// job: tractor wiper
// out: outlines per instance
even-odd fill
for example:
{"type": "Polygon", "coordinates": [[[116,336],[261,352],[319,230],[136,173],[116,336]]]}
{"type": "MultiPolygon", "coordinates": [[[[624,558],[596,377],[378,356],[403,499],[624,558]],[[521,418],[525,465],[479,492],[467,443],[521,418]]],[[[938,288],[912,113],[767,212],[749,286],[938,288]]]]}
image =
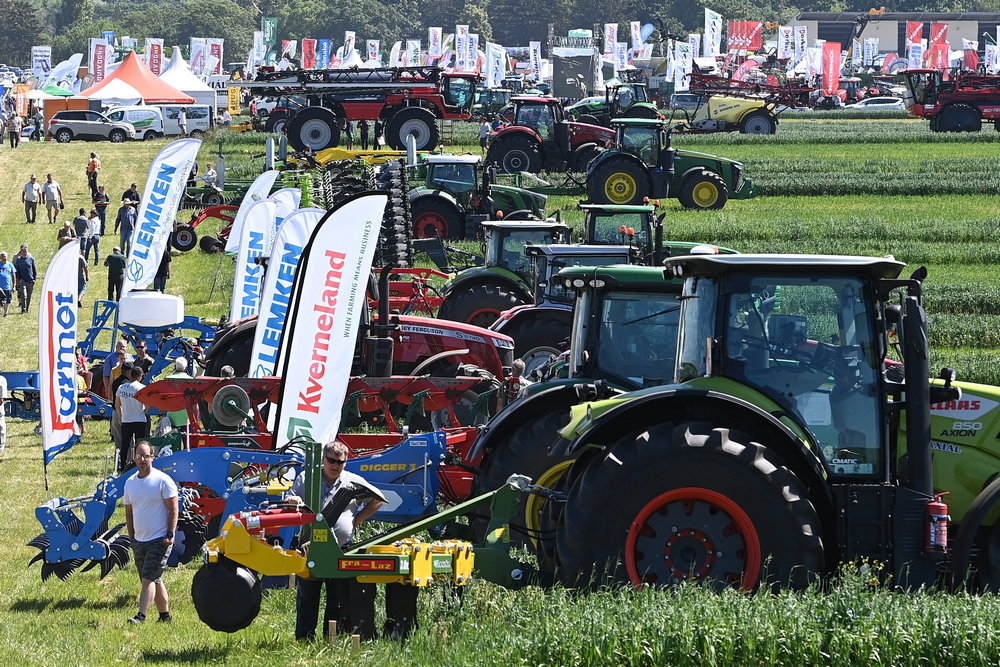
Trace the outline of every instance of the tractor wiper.
{"type": "Polygon", "coordinates": [[[673,306],[658,312],[645,316],[627,322],[622,326],[626,326],[666,314],[674,311],[679,310],[680,306],[678,304],[677,306],[673,306]]]}

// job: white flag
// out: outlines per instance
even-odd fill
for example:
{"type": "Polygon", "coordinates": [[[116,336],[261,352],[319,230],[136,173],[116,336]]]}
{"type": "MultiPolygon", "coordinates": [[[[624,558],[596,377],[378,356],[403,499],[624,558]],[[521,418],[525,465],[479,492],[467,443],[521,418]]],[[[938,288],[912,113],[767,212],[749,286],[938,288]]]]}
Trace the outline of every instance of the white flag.
{"type": "Polygon", "coordinates": [[[700,48],[701,42],[701,37],[699,34],[691,33],[688,38],[689,45],[692,58],[696,58],[699,57],[700,48]]]}
{"type": "Polygon", "coordinates": [[[388,197],[380,193],[357,196],[325,215],[314,231],[304,250],[296,279],[284,338],[288,341],[280,365],[280,374],[283,379],[274,435],[276,449],[298,436],[304,436],[315,442],[326,443],[337,434],[355,349],[356,339],[382,218],[388,197]]]}
{"type": "Polygon", "coordinates": [[[643,41],[641,34],[641,25],[639,21],[630,21],[630,29],[632,44],[632,49],[635,51],[640,51],[642,47],[643,41]]]}
{"type": "Polygon", "coordinates": [[[618,23],[604,23],[604,54],[612,54],[615,52],[617,43],[617,33],[618,23]]]}
{"type": "Polygon", "coordinates": [[[279,229],[274,243],[265,277],[249,367],[249,377],[274,376],[281,339],[291,301],[292,289],[303,250],[314,229],[326,211],[321,209],[306,208],[295,211],[286,218],[279,229]]]}
{"type": "Polygon", "coordinates": [[[442,54],[442,27],[428,27],[428,57],[440,57],[442,54]]]}
{"type": "Polygon", "coordinates": [[[38,364],[39,372],[39,395],[41,418],[41,430],[44,465],[50,463],[58,454],[71,448],[83,434],[77,422],[77,382],[76,361],[77,321],[79,292],[78,279],[81,254],[79,245],[74,242],[65,245],[57,252],[45,272],[39,318],[38,364]]]}
{"type": "Polygon", "coordinates": [[[791,26],[779,26],[777,36],[777,52],[776,57],[780,60],[786,60],[791,58],[793,54],[793,30],[791,26]]]}
{"type": "Polygon", "coordinates": [[[706,8],[704,11],[704,54],[706,57],[719,55],[721,51],[722,19],[721,14],[706,8]]]}
{"type": "Polygon", "coordinates": [[[370,62],[380,62],[380,40],[373,40],[369,39],[367,42],[367,54],[368,52],[367,60],[370,62]]]}
{"type": "Polygon", "coordinates": [[[153,281],[174,224],[174,219],[190,173],[202,142],[197,139],[187,138],[171,142],[158,153],[151,164],[131,240],[122,290],[122,296],[135,289],[144,289],[153,281]]]}
{"type": "Polygon", "coordinates": [[[228,254],[234,254],[238,252],[241,238],[243,222],[250,205],[257,201],[267,198],[279,174],[278,170],[269,170],[257,177],[245,194],[231,226],[230,233],[224,251],[228,254]]]}
{"type": "Polygon", "coordinates": [[[162,73],[163,67],[164,43],[163,39],[153,38],[145,38],[145,62],[151,71],[158,76],[162,73]]]}
{"type": "Polygon", "coordinates": [[[291,187],[278,190],[269,197],[275,203],[275,216],[274,227],[275,233],[279,230],[284,220],[300,207],[302,192],[298,187],[291,187]]]}
{"type": "Polygon", "coordinates": [[[193,73],[197,76],[201,76],[204,72],[207,56],[206,39],[202,38],[196,38],[192,37],[190,40],[189,59],[188,64],[193,73]]]}
{"type": "Polygon", "coordinates": [[[390,52],[389,61],[389,67],[400,67],[400,55],[402,48],[402,41],[398,41],[393,44],[390,52]]]}
{"type": "Polygon", "coordinates": [[[256,260],[267,252],[273,237],[275,204],[270,198],[252,203],[244,219],[239,251],[237,257],[229,318],[233,321],[258,314],[264,268],[256,260]]]}

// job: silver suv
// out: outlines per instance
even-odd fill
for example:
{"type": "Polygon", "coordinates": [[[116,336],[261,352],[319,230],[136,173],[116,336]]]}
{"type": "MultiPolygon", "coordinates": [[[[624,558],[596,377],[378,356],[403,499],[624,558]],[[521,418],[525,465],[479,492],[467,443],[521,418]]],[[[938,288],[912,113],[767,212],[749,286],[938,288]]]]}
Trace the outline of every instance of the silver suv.
{"type": "Polygon", "coordinates": [[[120,143],[130,139],[135,139],[135,129],[131,124],[111,121],[108,117],[99,112],[86,110],[67,110],[56,112],[50,120],[47,134],[61,143],[66,143],[74,139],[89,140],[108,140],[116,143],[120,143]]]}

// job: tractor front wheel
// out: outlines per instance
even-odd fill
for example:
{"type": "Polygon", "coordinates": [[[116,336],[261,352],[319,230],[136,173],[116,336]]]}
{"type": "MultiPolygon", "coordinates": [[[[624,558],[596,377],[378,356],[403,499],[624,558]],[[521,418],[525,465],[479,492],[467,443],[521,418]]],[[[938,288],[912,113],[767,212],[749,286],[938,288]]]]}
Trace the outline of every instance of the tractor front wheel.
{"type": "Polygon", "coordinates": [[[339,120],[332,110],[317,106],[303,108],[294,115],[287,123],[287,134],[289,142],[295,150],[300,151],[307,149],[318,151],[337,146],[340,138],[339,120]]]}
{"type": "Polygon", "coordinates": [[[454,240],[464,238],[464,231],[460,214],[456,209],[443,201],[436,201],[430,197],[426,197],[415,202],[411,207],[411,212],[414,238],[440,238],[444,240],[454,240]]]}
{"type": "Polygon", "coordinates": [[[770,135],[775,134],[777,123],[773,115],[765,111],[755,111],[748,114],[741,119],[739,125],[739,131],[744,134],[765,135],[770,135]]]}
{"type": "Polygon", "coordinates": [[[603,151],[596,143],[590,142],[586,142],[577,147],[573,152],[573,158],[571,162],[575,171],[580,172],[586,172],[589,163],[603,151]]]}
{"type": "Polygon", "coordinates": [[[623,158],[616,158],[600,164],[588,177],[587,188],[591,201],[598,204],[629,205],[641,204],[644,198],[650,194],[649,177],[644,167],[631,160],[623,158]]]}
{"type": "Polygon", "coordinates": [[[289,114],[286,110],[285,112],[278,112],[267,115],[267,119],[264,125],[264,131],[267,133],[275,133],[280,134],[284,132],[285,127],[288,122],[289,114]]]}
{"type": "Polygon", "coordinates": [[[723,178],[715,172],[706,169],[688,176],[684,181],[678,199],[683,207],[689,209],[721,209],[726,205],[728,198],[728,189],[723,178]]]}
{"type": "Polygon", "coordinates": [[[755,591],[759,586],[805,588],[823,569],[824,557],[819,518],[799,479],[769,450],[737,432],[702,422],[664,423],[644,431],[627,434],[606,451],[590,460],[571,488],[555,540],[565,584],[597,587],[607,579],[639,586],[665,587],[688,581],[703,581],[718,588],[731,587],[755,591]]]}
{"type": "Polygon", "coordinates": [[[439,318],[485,327],[493,323],[503,311],[528,302],[507,286],[499,283],[481,283],[468,288],[458,288],[447,295],[439,310],[439,318]]]}
{"type": "Polygon", "coordinates": [[[525,322],[510,333],[515,342],[514,356],[523,360],[525,364],[524,376],[547,363],[551,356],[559,354],[559,344],[566,340],[570,334],[569,314],[565,322],[551,317],[533,318],[529,321],[525,322]]]}

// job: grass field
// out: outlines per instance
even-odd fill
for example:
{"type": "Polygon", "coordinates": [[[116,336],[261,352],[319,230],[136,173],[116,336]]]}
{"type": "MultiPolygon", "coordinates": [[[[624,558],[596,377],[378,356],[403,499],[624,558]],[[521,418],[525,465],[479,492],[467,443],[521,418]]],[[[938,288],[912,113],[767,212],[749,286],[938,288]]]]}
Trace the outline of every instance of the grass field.
{"type": "MultiPolygon", "coordinates": [[[[451,608],[433,591],[421,596],[421,628],[406,645],[382,640],[364,646],[360,656],[351,655],[347,644],[301,645],[293,642],[294,596],[288,589],[270,594],[252,627],[234,635],[214,634],[197,620],[188,592],[194,566],[167,574],[176,620],[172,626],[128,627],[138,581],[132,571],[116,572],[99,582],[94,571],[41,584],[37,565],[24,569],[34,550],[23,545],[39,531],[33,508],[50,497],[43,480],[39,439],[31,433],[35,424],[10,421],[8,450],[1,462],[8,481],[0,516],[4,570],[0,571],[0,642],[13,661],[38,665],[131,663],[324,664],[371,662],[459,665],[669,664],[674,665],[782,664],[988,665],[1000,662],[1000,600],[940,594],[897,595],[868,586],[866,573],[853,573],[830,592],[748,596],[732,592],[719,595],[691,586],[666,594],[609,591],[582,597],[561,590],[508,592],[481,582],[471,587],[461,607],[451,608]]],[[[677,145],[745,160],[747,175],[761,185],[763,196],[712,212],[686,212],[672,200],[665,202],[669,238],[717,243],[742,251],[891,254],[913,266],[927,265],[926,301],[931,315],[933,366],[955,366],[961,379],[999,384],[1000,286],[994,267],[1000,234],[995,132],[970,136],[932,135],[923,122],[897,119],[851,119],[819,117],[784,119],[775,138],[728,135],[675,137],[677,145]]],[[[66,215],[89,203],[84,168],[91,149],[100,152],[105,167],[101,177],[115,202],[131,181],[143,186],[150,161],[163,142],[125,144],[24,144],[18,150],[0,149],[0,248],[11,254],[27,241],[43,273],[56,248],[55,225],[24,225],[19,193],[29,174],[52,172],[66,193],[66,215]]],[[[169,290],[185,297],[188,313],[212,317],[228,312],[232,262],[195,251],[175,256],[169,290]]],[[[105,422],[92,422],[80,444],[49,467],[50,495],[69,497],[90,493],[105,473],[112,450],[105,422]]],[[[37,309],[29,316],[14,314],[0,321],[0,370],[37,369],[37,309]]],[[[257,167],[248,157],[263,151],[259,135],[221,134],[234,176],[250,176],[257,167]]],[[[81,320],[89,320],[91,302],[105,293],[106,269],[94,266],[81,320]]],[[[580,223],[573,198],[550,200],[572,223],[580,223]]],[[[206,141],[198,162],[212,161],[218,144],[206,141]]],[[[103,254],[114,244],[110,236],[102,241],[103,254]]]]}

